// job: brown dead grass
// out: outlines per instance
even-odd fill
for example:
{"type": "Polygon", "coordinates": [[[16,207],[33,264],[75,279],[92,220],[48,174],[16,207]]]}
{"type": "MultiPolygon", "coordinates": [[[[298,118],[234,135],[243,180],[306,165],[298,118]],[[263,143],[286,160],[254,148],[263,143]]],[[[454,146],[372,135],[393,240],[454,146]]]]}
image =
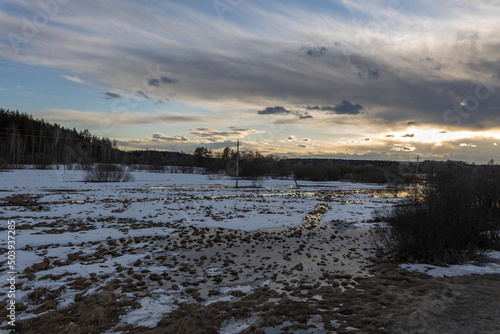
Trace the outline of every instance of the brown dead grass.
{"type": "Polygon", "coordinates": [[[82,297],[81,301],[77,302],[63,310],[53,310],[36,318],[20,321],[16,325],[16,332],[31,334],[52,334],[56,333],[79,334],[86,334],[90,333],[94,334],[101,333],[111,328],[117,324],[120,315],[126,314],[124,308],[127,306],[132,306],[133,302],[127,302],[117,301],[115,294],[96,294],[88,297],[82,297]]]}

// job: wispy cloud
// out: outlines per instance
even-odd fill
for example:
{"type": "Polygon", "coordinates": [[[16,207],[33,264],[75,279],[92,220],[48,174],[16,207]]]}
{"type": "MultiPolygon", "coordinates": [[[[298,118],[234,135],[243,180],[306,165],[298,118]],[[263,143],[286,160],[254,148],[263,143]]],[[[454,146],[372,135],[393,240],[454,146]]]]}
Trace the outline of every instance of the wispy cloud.
{"type": "Polygon", "coordinates": [[[173,136],[167,136],[161,133],[155,133],[151,136],[155,139],[158,139],[170,142],[187,142],[190,140],[186,137],[177,135],[173,136]]]}
{"type": "Polygon", "coordinates": [[[105,94],[105,99],[117,99],[121,98],[121,95],[117,93],[111,92],[103,92],[104,96],[105,94]]]}
{"type": "Polygon", "coordinates": [[[105,112],[95,111],[85,111],[66,109],[52,109],[44,110],[36,115],[52,121],[66,124],[75,122],[86,125],[99,126],[103,119],[108,119],[115,126],[129,126],[149,124],[163,124],[167,125],[178,124],[194,124],[207,123],[221,120],[218,116],[196,115],[190,115],[168,112],[163,112],[144,114],[137,113],[121,114],[109,114],[105,112]]]}
{"type": "Polygon", "coordinates": [[[221,131],[216,129],[199,127],[190,129],[189,134],[202,139],[205,143],[225,142],[229,140],[240,139],[252,134],[262,133],[263,132],[258,130],[247,128],[243,128],[229,127],[229,130],[221,131]]]}
{"type": "Polygon", "coordinates": [[[77,83],[81,84],[86,83],[85,81],[76,76],[61,75],[61,77],[67,80],[77,83]]]}

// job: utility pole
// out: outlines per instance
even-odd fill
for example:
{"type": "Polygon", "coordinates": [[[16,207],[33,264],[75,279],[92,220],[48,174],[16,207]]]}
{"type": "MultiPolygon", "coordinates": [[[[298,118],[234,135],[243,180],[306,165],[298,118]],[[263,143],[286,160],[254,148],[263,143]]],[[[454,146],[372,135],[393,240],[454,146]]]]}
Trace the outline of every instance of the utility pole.
{"type": "Polygon", "coordinates": [[[236,163],[236,188],[238,188],[239,169],[239,142],[238,140],[236,144],[237,146],[236,163]]]}
{"type": "Polygon", "coordinates": [[[418,169],[419,159],[419,155],[417,155],[416,160],[416,164],[415,181],[415,199],[417,199],[418,182],[418,169]]]}

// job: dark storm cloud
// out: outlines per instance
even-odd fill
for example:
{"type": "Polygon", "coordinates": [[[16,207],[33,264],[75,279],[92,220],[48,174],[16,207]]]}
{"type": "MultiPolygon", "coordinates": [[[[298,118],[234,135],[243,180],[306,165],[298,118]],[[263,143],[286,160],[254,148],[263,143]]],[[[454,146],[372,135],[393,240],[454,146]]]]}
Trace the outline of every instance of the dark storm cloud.
{"type": "Polygon", "coordinates": [[[109,92],[104,92],[103,94],[105,95],[105,99],[116,99],[121,98],[121,95],[117,93],[109,92]]]}
{"type": "Polygon", "coordinates": [[[327,50],[327,48],[323,46],[318,46],[316,47],[302,47],[300,50],[305,52],[308,56],[316,57],[323,56],[326,54],[327,50]]]}

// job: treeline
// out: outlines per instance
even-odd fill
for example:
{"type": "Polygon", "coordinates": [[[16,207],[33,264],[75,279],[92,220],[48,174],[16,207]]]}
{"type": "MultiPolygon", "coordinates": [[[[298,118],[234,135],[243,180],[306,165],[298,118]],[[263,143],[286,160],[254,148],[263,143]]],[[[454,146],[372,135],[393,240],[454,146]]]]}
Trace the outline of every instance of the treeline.
{"type": "MultiPolygon", "coordinates": [[[[257,179],[265,177],[292,177],[298,180],[323,181],[337,181],[342,180],[358,182],[383,183],[397,184],[411,182],[414,178],[411,173],[415,171],[415,166],[403,164],[395,161],[344,160],[336,159],[290,159],[274,155],[264,156],[258,152],[246,151],[240,153],[238,168],[239,176],[248,179],[257,179]]],[[[231,147],[226,147],[220,152],[213,152],[205,147],[198,147],[194,153],[195,162],[198,167],[203,167],[207,173],[215,173],[236,176],[236,152],[231,147]]]]}
{"type": "MultiPolygon", "coordinates": [[[[175,152],[148,150],[124,151],[117,148],[116,141],[92,135],[88,130],[79,131],[34,118],[30,115],[16,111],[0,109],[0,168],[33,165],[38,168],[46,168],[53,164],[74,164],[89,165],[95,163],[108,163],[130,165],[156,172],[172,171],[179,172],[203,171],[210,174],[235,176],[237,155],[233,148],[227,147],[217,153],[206,147],[197,147],[192,154],[175,152]]],[[[244,151],[239,153],[238,175],[243,178],[256,179],[267,177],[292,177],[299,180],[326,181],[347,180],[347,181],[398,184],[415,182],[416,163],[402,163],[394,161],[293,158],[287,158],[274,155],[264,156],[258,152],[244,151]]],[[[447,161],[445,162],[425,161],[419,165],[420,176],[433,175],[441,171],[466,164],[462,162],[447,161]]],[[[481,171],[493,166],[493,160],[486,166],[470,166],[481,171]]]]}
{"type": "Polygon", "coordinates": [[[28,114],[4,109],[0,109],[0,167],[16,167],[26,165],[33,165],[38,168],[46,168],[53,164],[76,164],[88,165],[94,163],[118,163],[123,164],[195,166],[193,155],[183,153],[147,150],[143,151],[125,151],[118,149],[116,141],[108,138],[101,138],[91,134],[88,130],[79,131],[63,127],[58,124],[49,123],[41,119],[37,119],[28,114]]]}
{"type": "Polygon", "coordinates": [[[71,163],[116,162],[122,158],[124,152],[116,148],[116,142],[106,138],[100,138],[91,134],[88,130],[81,131],[73,130],[35,118],[28,114],[10,110],[0,109],[0,164],[18,165],[27,164],[37,165],[41,167],[56,163],[71,163]]]}
{"type": "MultiPolygon", "coordinates": [[[[467,164],[461,161],[440,161],[428,160],[418,163],[418,169],[416,162],[405,162],[373,160],[312,159],[285,158],[275,155],[264,156],[258,152],[246,151],[240,153],[239,162],[239,176],[243,178],[254,179],[265,177],[292,177],[298,180],[323,181],[337,181],[341,180],[357,182],[374,183],[404,184],[424,181],[446,171],[457,168],[461,168],[472,173],[480,174],[488,171],[492,173],[496,170],[500,170],[499,166],[495,164],[493,159],[486,165],[467,164]]],[[[194,152],[194,162],[197,167],[203,168],[205,172],[215,174],[236,175],[236,151],[228,146],[220,152],[214,152],[206,147],[198,147],[194,152]]]]}

